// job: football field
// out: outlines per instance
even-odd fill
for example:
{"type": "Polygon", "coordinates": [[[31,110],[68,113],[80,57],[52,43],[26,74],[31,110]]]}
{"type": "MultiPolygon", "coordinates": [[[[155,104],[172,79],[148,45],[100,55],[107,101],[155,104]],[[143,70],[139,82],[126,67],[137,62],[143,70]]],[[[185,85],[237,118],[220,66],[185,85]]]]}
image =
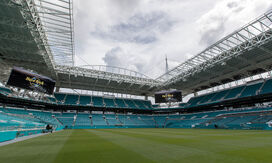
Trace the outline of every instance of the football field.
{"type": "Polygon", "coordinates": [[[193,129],[100,129],[94,130],[66,130],[34,138],[8,145],[0,147],[0,162],[7,163],[12,162],[39,163],[62,162],[64,163],[69,162],[112,162],[141,162],[187,162],[191,163],[198,162],[235,162],[239,163],[262,162],[272,162],[272,131],[242,130],[215,130],[193,129]]]}

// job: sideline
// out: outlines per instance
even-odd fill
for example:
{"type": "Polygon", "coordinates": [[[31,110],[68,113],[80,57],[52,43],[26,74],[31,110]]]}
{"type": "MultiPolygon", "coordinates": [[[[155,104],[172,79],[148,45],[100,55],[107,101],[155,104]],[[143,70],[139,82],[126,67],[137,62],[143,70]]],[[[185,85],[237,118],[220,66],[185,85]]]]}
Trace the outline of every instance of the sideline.
{"type": "MultiPolygon", "coordinates": [[[[38,134],[26,136],[21,137],[13,139],[13,140],[2,142],[0,143],[0,147],[3,146],[11,144],[22,141],[33,138],[40,136],[47,135],[48,134],[52,134],[50,133],[40,133],[38,134]]],[[[52,132],[55,133],[63,130],[59,130],[59,131],[52,132]]]]}

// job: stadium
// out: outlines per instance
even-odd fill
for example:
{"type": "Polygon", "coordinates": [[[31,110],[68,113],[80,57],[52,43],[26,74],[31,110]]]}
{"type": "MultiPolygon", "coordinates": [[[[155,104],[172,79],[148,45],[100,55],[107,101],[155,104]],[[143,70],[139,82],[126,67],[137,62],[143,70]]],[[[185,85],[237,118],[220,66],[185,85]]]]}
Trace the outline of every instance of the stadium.
{"type": "Polygon", "coordinates": [[[99,65],[79,66],[75,64],[75,58],[74,13],[72,0],[1,0],[0,5],[0,162],[181,162],[272,162],[271,154],[272,140],[272,10],[267,11],[258,17],[214,42],[192,57],[170,69],[166,58],[166,72],[154,78],[137,71],[115,66],[99,65]]]}

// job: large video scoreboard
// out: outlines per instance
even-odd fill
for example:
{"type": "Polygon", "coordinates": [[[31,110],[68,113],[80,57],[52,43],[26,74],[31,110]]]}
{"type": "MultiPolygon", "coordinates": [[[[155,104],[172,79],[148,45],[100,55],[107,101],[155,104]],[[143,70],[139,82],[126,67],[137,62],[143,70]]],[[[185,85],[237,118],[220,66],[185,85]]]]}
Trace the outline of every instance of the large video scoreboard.
{"type": "Polygon", "coordinates": [[[181,91],[175,90],[173,91],[166,91],[156,92],[155,95],[155,103],[163,103],[174,102],[178,102],[182,101],[182,95],[181,91]]]}
{"type": "Polygon", "coordinates": [[[55,81],[51,79],[48,77],[44,76],[22,69],[23,68],[14,67],[11,72],[7,85],[13,86],[17,87],[34,91],[42,92],[48,94],[53,94],[54,89],[55,85],[55,81]]]}

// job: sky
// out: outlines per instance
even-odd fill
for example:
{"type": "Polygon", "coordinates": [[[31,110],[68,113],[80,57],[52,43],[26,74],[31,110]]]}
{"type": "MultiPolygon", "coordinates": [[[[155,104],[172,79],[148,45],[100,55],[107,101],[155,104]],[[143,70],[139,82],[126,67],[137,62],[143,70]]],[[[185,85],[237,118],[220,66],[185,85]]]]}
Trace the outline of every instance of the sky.
{"type": "Polygon", "coordinates": [[[76,52],[75,65],[79,66],[86,65],[102,65],[118,67],[128,69],[142,73],[152,78],[156,78],[165,72],[165,57],[167,56],[170,69],[180,64],[191,57],[198,54],[203,50],[222,38],[258,17],[272,8],[272,0],[177,0],[78,0],[74,0],[75,47],[76,52]]]}

